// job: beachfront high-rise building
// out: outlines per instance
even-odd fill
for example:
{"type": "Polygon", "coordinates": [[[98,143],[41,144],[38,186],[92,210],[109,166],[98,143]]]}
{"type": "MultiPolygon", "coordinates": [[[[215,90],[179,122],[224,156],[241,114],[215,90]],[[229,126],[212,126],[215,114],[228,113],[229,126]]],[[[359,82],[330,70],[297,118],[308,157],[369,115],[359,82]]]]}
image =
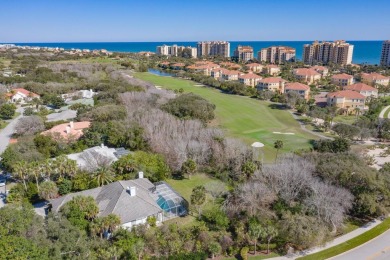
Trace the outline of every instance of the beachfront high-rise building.
{"type": "Polygon", "coordinates": [[[201,42],[197,42],[197,55],[198,57],[207,56],[215,56],[230,57],[230,43],[226,41],[205,41],[201,42]]]}
{"type": "Polygon", "coordinates": [[[253,48],[250,46],[244,46],[238,45],[234,52],[234,57],[237,61],[241,61],[246,62],[253,59],[254,55],[253,48]]]}
{"type": "Polygon", "coordinates": [[[167,45],[157,46],[156,51],[156,53],[159,55],[172,56],[186,56],[184,57],[191,55],[192,58],[196,58],[197,56],[197,48],[189,46],[188,47],[184,46],[179,46],[175,44],[176,45],[168,46],[167,45]]]}
{"type": "Polygon", "coordinates": [[[390,40],[385,40],[382,45],[382,49],[380,63],[383,66],[390,66],[390,40]]]}
{"type": "Polygon", "coordinates": [[[352,63],[352,59],[354,46],[342,40],[331,42],[320,42],[316,41],[311,44],[305,44],[303,47],[303,62],[307,64],[315,64],[320,63],[324,64],[333,63],[341,65],[347,65],[352,63]]]}
{"type": "Polygon", "coordinates": [[[271,47],[260,49],[262,50],[258,52],[258,60],[263,62],[267,62],[273,64],[279,64],[287,62],[295,61],[296,51],[295,49],[290,47],[284,46],[271,46],[271,47]]]}

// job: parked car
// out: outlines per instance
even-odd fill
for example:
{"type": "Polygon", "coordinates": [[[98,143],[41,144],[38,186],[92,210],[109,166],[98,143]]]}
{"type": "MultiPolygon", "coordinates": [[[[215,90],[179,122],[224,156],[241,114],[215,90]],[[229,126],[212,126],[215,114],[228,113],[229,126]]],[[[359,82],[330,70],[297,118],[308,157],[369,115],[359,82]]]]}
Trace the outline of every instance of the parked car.
{"type": "Polygon", "coordinates": [[[0,178],[0,187],[2,187],[6,185],[6,179],[4,178],[0,178]]]}

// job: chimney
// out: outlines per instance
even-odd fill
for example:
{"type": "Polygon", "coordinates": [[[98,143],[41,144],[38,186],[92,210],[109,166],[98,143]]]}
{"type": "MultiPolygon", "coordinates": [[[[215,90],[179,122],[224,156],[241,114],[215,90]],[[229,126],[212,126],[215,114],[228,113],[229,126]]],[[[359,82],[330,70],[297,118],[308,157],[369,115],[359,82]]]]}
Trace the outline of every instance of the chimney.
{"type": "Polygon", "coordinates": [[[72,121],[70,121],[70,128],[73,129],[74,129],[74,122],[72,121]]]}
{"type": "Polygon", "coordinates": [[[143,179],[144,177],[144,173],[142,171],[138,173],[138,177],[139,179],[143,179]]]}
{"type": "Polygon", "coordinates": [[[136,196],[136,187],[130,187],[130,196],[132,197],[136,196]]]}
{"type": "Polygon", "coordinates": [[[69,134],[70,134],[71,130],[71,129],[68,125],[66,128],[66,133],[69,134]]]}

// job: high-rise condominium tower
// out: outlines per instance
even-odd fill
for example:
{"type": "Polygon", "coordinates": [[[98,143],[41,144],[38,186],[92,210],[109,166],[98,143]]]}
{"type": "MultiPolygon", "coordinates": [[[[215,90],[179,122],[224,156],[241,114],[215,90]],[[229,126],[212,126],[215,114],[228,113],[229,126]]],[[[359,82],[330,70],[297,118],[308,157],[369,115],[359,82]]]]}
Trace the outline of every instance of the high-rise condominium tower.
{"type": "Polygon", "coordinates": [[[333,63],[341,65],[347,65],[352,63],[353,50],[354,46],[342,40],[331,42],[320,42],[316,41],[311,44],[305,44],[303,48],[303,62],[307,64],[313,64],[320,63],[324,64],[333,63]]]}
{"type": "Polygon", "coordinates": [[[250,46],[244,46],[238,45],[234,52],[234,58],[238,60],[239,61],[243,61],[245,62],[253,59],[254,55],[253,48],[250,46]]]}
{"type": "Polygon", "coordinates": [[[197,55],[198,57],[207,56],[217,56],[230,57],[230,43],[226,41],[205,41],[201,42],[197,42],[197,55]]]}
{"type": "Polygon", "coordinates": [[[279,64],[287,62],[294,61],[295,59],[296,54],[296,50],[293,48],[285,46],[271,46],[271,47],[260,49],[262,50],[258,52],[258,60],[261,61],[270,63],[275,64],[279,64]]]}
{"type": "Polygon", "coordinates": [[[383,42],[381,55],[380,64],[383,66],[390,66],[390,40],[387,40],[383,42]]]}

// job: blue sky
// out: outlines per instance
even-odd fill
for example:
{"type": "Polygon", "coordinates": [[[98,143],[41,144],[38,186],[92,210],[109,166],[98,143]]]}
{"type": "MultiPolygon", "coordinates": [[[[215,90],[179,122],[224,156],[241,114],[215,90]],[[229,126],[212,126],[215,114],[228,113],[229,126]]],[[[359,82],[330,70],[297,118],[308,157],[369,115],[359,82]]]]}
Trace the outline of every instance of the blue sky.
{"type": "Polygon", "coordinates": [[[106,41],[174,41],[223,40],[251,40],[256,41],[279,40],[332,40],[336,39],[359,40],[380,40],[390,38],[390,0],[328,0],[324,1],[308,0],[213,0],[142,0],[138,1],[128,0],[28,0],[0,0],[0,42],[83,42],[106,41]]]}

